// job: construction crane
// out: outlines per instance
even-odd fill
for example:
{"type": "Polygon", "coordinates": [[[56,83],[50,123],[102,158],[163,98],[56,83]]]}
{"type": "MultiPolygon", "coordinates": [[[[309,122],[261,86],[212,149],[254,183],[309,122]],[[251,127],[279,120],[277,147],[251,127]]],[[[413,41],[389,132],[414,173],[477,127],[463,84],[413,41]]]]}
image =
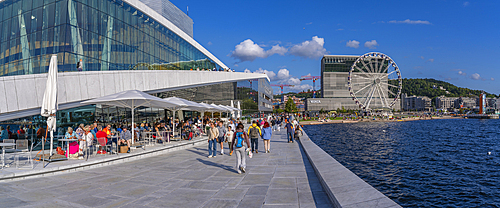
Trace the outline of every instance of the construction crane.
{"type": "Polygon", "coordinates": [[[282,100],[282,102],[284,102],[284,98],[283,89],[285,87],[293,87],[296,85],[281,84],[271,84],[271,86],[277,86],[281,88],[282,100]]]}
{"type": "Polygon", "coordinates": [[[300,78],[301,81],[306,80],[312,80],[313,82],[313,98],[315,98],[315,81],[322,78],[320,77],[322,76],[313,76],[307,75],[305,76],[301,76],[301,80],[300,78]]]}

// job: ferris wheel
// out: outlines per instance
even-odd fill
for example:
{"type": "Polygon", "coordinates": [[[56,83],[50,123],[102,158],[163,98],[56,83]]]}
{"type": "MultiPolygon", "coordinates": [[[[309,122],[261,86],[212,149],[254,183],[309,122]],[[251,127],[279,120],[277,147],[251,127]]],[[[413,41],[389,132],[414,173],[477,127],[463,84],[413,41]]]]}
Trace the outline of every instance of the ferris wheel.
{"type": "Polygon", "coordinates": [[[360,108],[368,111],[378,109],[391,109],[396,103],[401,93],[402,87],[402,80],[399,68],[395,62],[388,56],[382,53],[376,52],[371,52],[363,55],[358,58],[351,67],[348,76],[348,87],[350,95],[356,104],[360,108]]]}

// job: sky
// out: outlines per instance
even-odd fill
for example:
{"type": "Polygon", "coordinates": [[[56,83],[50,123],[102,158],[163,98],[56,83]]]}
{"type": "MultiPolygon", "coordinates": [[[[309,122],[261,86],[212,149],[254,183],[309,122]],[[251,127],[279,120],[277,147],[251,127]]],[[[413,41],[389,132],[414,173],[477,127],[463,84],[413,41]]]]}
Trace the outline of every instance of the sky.
{"type": "MultiPolygon", "coordinates": [[[[265,73],[270,77],[272,84],[292,84],[296,87],[285,87],[285,92],[312,89],[312,81],[299,81],[300,77],[306,75],[320,76],[321,66],[320,62],[323,55],[360,55],[370,52],[380,52],[388,55],[398,64],[403,78],[431,78],[449,82],[458,86],[500,94],[500,41],[500,1],[493,0],[467,1],[434,0],[406,1],[332,1],[259,0],[247,1],[221,0],[204,1],[198,0],[170,0],[185,13],[189,6],[189,16],[194,20],[194,38],[230,68],[240,72],[265,73]]],[[[280,93],[279,87],[273,87],[275,95],[280,93]]],[[[318,80],[315,89],[321,88],[318,80]]]]}

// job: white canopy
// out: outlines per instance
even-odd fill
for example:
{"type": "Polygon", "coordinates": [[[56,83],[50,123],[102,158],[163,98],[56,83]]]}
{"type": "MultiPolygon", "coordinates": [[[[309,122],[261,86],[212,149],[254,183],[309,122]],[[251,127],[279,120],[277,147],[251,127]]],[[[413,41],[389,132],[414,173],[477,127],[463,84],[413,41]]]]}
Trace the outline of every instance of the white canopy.
{"type": "Polygon", "coordinates": [[[217,109],[217,111],[222,112],[228,111],[228,109],[222,107],[213,103],[210,105],[217,109]]]}
{"type": "Polygon", "coordinates": [[[178,110],[197,111],[201,111],[206,110],[208,109],[204,106],[198,103],[184,99],[176,97],[168,97],[170,98],[166,98],[162,99],[170,102],[173,103],[180,105],[179,106],[177,109],[174,110],[178,110]]]}
{"type": "Polygon", "coordinates": [[[122,107],[127,108],[132,108],[134,109],[142,106],[146,107],[167,108],[174,108],[179,106],[179,105],[162,99],[137,90],[129,90],[94,99],[82,102],[82,104],[98,104],[114,106],[122,107]]]}
{"type": "MultiPolygon", "coordinates": [[[[176,97],[171,97],[167,98],[162,99],[164,100],[173,103],[178,104],[179,106],[175,108],[167,108],[173,111],[173,115],[172,119],[175,119],[175,111],[178,110],[200,111],[203,111],[207,109],[206,107],[198,103],[180,98],[176,97]]],[[[175,122],[172,122],[172,129],[174,133],[175,131],[175,122]]]]}
{"type": "Polygon", "coordinates": [[[173,109],[178,107],[181,105],[174,103],[170,102],[162,99],[137,90],[129,90],[94,99],[82,102],[82,104],[100,104],[104,105],[117,106],[127,108],[131,108],[132,112],[132,124],[131,128],[132,134],[132,142],[134,142],[135,133],[133,133],[134,127],[133,128],[134,120],[134,109],[142,106],[147,107],[153,107],[160,108],[173,109]]]}
{"type": "Polygon", "coordinates": [[[233,110],[231,111],[241,111],[243,110],[230,106],[224,106],[231,109],[233,110]]]}
{"type": "Polygon", "coordinates": [[[216,108],[216,107],[209,104],[203,103],[197,103],[205,107],[206,108],[205,111],[210,112],[218,112],[222,110],[218,108],[216,108]]]}
{"type": "Polygon", "coordinates": [[[228,106],[221,105],[217,105],[221,108],[226,109],[226,111],[233,112],[231,111],[235,111],[228,106]]]}

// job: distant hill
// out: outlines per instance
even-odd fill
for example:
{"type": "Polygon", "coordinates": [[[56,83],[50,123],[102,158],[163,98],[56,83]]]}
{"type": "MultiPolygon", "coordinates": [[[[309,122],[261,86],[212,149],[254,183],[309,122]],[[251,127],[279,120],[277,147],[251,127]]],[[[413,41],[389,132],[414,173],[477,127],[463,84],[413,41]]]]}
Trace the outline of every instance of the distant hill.
{"type": "MultiPolygon", "coordinates": [[[[434,98],[443,95],[447,97],[460,97],[460,96],[464,97],[479,96],[482,91],[480,90],[473,90],[466,88],[458,87],[450,83],[443,81],[432,79],[407,79],[403,79],[403,84],[402,93],[406,93],[409,96],[413,95],[420,96],[426,96],[430,98],[434,98]]],[[[490,93],[485,92],[487,96],[493,98],[497,96],[490,93]]]]}
{"type": "MultiPolygon", "coordinates": [[[[432,99],[443,95],[447,97],[470,97],[479,96],[482,91],[480,90],[474,90],[466,88],[458,87],[450,83],[443,81],[432,79],[408,79],[403,79],[403,84],[402,93],[405,93],[409,96],[415,95],[418,96],[426,96],[432,99]]],[[[312,98],[313,93],[311,91],[307,92],[296,93],[292,92],[285,93],[285,95],[298,97],[303,98],[312,98]]],[[[487,95],[487,97],[493,98],[497,95],[485,92],[487,95]]],[[[316,97],[321,97],[321,91],[317,89],[316,97]]],[[[282,95],[278,94],[273,97],[278,98],[282,96],[282,95]]],[[[393,85],[397,85],[397,82],[391,80],[393,85]]]]}

